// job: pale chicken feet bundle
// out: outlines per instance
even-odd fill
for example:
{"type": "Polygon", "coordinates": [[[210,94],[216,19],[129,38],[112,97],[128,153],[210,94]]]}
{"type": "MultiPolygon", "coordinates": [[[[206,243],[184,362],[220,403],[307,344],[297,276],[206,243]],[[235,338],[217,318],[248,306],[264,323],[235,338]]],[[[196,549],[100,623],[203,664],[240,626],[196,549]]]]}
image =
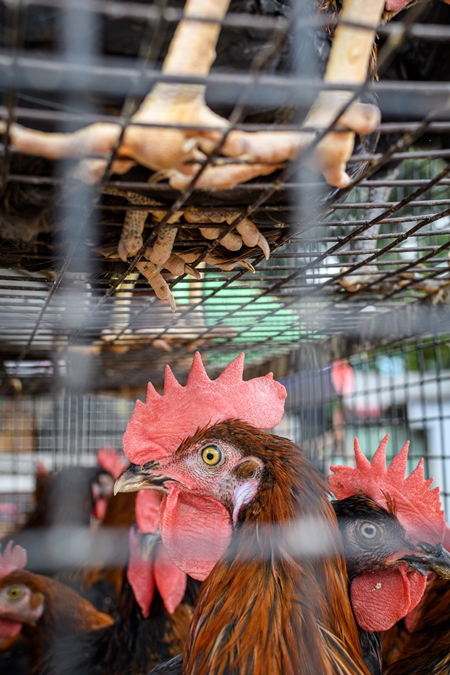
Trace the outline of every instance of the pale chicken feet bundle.
{"type": "MultiPolygon", "coordinates": [[[[204,99],[205,86],[200,85],[158,83],[145,99],[125,130],[111,166],[112,173],[124,174],[136,162],[155,171],[166,171],[173,188],[182,189],[189,183],[202,160],[220,143],[230,124],[206,106],[204,99]],[[169,124],[178,128],[161,128],[169,124]],[[200,131],[191,127],[204,127],[200,131]]],[[[220,149],[221,155],[249,162],[208,167],[203,173],[197,186],[206,188],[227,189],[257,176],[270,174],[290,160],[295,159],[310,146],[315,137],[314,132],[264,132],[250,133],[231,131],[220,149]]],[[[120,139],[121,126],[114,123],[97,123],[68,134],[35,131],[13,123],[9,128],[11,144],[20,152],[55,159],[70,157],[82,159],[75,175],[86,183],[95,183],[101,178],[107,166],[107,157],[112,154],[120,139]],[[105,159],[88,157],[97,154],[104,155],[105,159]]],[[[182,76],[207,76],[215,57],[215,49],[220,30],[220,22],[228,11],[229,0],[187,0],[184,16],[175,33],[163,66],[163,73],[182,76]],[[205,17],[211,23],[205,23],[191,17],[205,17]]],[[[347,20],[361,22],[361,17],[374,30],[364,30],[343,26],[337,28],[324,82],[343,84],[352,83],[361,84],[365,79],[376,26],[384,8],[384,0],[345,0],[343,14],[347,20]]],[[[337,187],[346,187],[351,180],[344,169],[353,149],[355,133],[369,133],[378,125],[379,115],[376,107],[353,102],[338,120],[349,131],[328,133],[314,149],[308,158],[308,165],[321,172],[330,184],[337,187]]],[[[322,130],[332,123],[352,97],[344,91],[324,93],[319,96],[305,122],[305,126],[322,130]]]]}

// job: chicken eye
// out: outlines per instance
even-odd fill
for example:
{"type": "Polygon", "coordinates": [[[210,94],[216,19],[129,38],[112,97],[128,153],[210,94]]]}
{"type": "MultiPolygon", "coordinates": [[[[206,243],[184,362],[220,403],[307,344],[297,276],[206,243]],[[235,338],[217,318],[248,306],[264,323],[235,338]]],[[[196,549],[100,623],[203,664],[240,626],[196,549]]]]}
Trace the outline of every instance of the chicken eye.
{"type": "Polygon", "coordinates": [[[366,538],[369,539],[373,539],[377,534],[377,529],[375,525],[373,523],[369,522],[363,522],[360,526],[359,531],[360,529],[360,533],[366,538]]]}
{"type": "Polygon", "coordinates": [[[23,590],[18,586],[10,586],[7,590],[7,594],[9,599],[16,601],[20,600],[23,596],[23,590]]]}
{"type": "Polygon", "coordinates": [[[222,454],[220,449],[216,446],[211,445],[202,449],[201,454],[202,459],[207,465],[212,466],[216,466],[220,462],[222,458],[222,454]]]}

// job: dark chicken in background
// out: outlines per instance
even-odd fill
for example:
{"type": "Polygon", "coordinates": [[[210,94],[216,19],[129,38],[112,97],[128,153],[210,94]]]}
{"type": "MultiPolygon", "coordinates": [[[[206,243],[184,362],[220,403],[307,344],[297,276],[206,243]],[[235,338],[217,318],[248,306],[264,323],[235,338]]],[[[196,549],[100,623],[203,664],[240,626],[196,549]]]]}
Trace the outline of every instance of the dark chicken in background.
{"type": "MultiPolygon", "coordinates": [[[[52,579],[20,570],[26,583],[45,591],[47,599],[45,606],[49,610],[38,624],[35,632],[30,628],[23,628],[21,641],[5,645],[0,662],[0,673],[10,667],[13,675],[19,675],[19,666],[23,663],[23,673],[30,675],[112,673],[132,675],[148,672],[151,668],[183,650],[191,617],[193,604],[199,583],[188,578],[184,597],[177,596],[170,576],[172,567],[168,564],[160,564],[155,582],[152,569],[156,565],[158,550],[161,546],[158,535],[141,535],[141,553],[138,540],[131,539],[129,530],[135,519],[135,494],[123,494],[107,501],[106,510],[99,508],[100,493],[94,489],[97,500],[95,511],[104,518],[91,535],[98,543],[98,550],[91,546],[90,552],[99,560],[107,558],[102,564],[90,562],[85,567],[75,566],[70,572],[57,570],[57,560],[53,560],[53,573],[81,591],[83,596],[95,600],[96,605],[111,614],[112,618],[98,612],[87,602],[69,588],[52,579]],[[106,618],[103,624],[85,622],[85,607],[91,608],[95,616],[106,618]],[[104,548],[105,536],[109,537],[106,552],[104,548]],[[151,588],[143,594],[143,588],[150,584],[151,588]],[[37,643],[42,645],[41,651],[37,651],[37,643]],[[55,619],[61,626],[54,627],[55,619]],[[171,612],[166,608],[165,603],[171,607],[171,612]],[[129,555],[132,559],[126,564],[129,555]]],[[[103,450],[97,456],[102,472],[107,472],[109,488],[126,464],[122,453],[103,450]]],[[[79,497],[90,494],[91,484],[86,480],[85,490],[80,489],[79,497]]],[[[0,585],[9,583],[11,575],[0,580],[0,585]]],[[[75,487],[81,488],[83,484],[75,481],[75,487]]],[[[66,545],[71,543],[69,531],[66,545]]],[[[156,497],[156,493],[148,494],[144,496],[156,497]]],[[[91,504],[85,515],[90,515],[91,504]]]]}
{"type": "Polygon", "coordinates": [[[103,630],[87,632],[61,640],[51,648],[45,658],[38,663],[34,675],[123,675],[145,675],[158,664],[164,662],[184,649],[199,583],[192,579],[188,579],[185,597],[172,615],[168,613],[158,592],[156,590],[149,617],[144,618],[135,598],[132,588],[125,577],[116,620],[114,625],[103,630]]]}
{"type": "MultiPolygon", "coordinates": [[[[57,555],[58,551],[52,551],[47,542],[47,550],[42,545],[43,537],[55,535],[55,539],[49,543],[55,546],[64,548],[64,540],[69,541],[71,528],[89,527],[99,501],[104,498],[108,498],[112,494],[113,478],[109,472],[99,467],[86,467],[72,466],[44,476],[38,474],[34,508],[30,513],[21,529],[13,533],[15,543],[27,549],[28,568],[33,572],[53,574],[58,566],[57,555]]],[[[9,536],[3,543],[8,542],[9,536]]]]}
{"type": "MultiPolygon", "coordinates": [[[[392,567],[407,551],[414,548],[395,515],[380,506],[369,497],[359,494],[340,500],[332,501],[342,539],[349,584],[359,575],[372,570],[392,567]]],[[[364,661],[373,675],[382,675],[382,646],[378,633],[366,631],[358,627],[364,661]]],[[[416,550],[417,562],[412,561],[409,555],[407,559],[412,569],[415,564],[424,574],[434,566],[433,555],[439,565],[441,556],[436,551],[427,558],[424,550],[422,560],[416,550]]],[[[446,579],[439,582],[449,584],[446,579]]]]}

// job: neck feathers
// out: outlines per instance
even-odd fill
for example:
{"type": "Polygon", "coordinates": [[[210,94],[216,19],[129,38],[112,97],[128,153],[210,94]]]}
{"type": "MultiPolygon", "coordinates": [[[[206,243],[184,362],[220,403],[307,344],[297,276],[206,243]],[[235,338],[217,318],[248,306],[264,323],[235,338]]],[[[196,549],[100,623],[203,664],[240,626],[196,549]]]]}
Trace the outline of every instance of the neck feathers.
{"type": "MultiPolygon", "coordinates": [[[[259,453],[265,464],[265,471],[256,498],[242,511],[231,545],[200,588],[184,661],[184,675],[287,675],[302,673],[320,673],[324,675],[367,675],[360,651],[357,629],[348,597],[345,564],[336,544],[338,534],[334,512],[328,500],[325,480],[294,444],[282,438],[266,435],[265,449],[259,453]],[[331,549],[326,558],[308,555],[298,556],[282,535],[282,526],[293,525],[295,519],[313,519],[322,539],[327,536],[331,549]]],[[[301,548],[298,536],[291,539],[301,548]]]]}

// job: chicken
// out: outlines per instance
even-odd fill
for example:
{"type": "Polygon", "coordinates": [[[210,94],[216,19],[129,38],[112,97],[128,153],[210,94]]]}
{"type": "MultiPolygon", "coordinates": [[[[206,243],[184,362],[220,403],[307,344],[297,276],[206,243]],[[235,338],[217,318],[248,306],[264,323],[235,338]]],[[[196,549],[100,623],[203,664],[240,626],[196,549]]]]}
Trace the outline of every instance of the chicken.
{"type": "MultiPolygon", "coordinates": [[[[370,498],[361,493],[342,500],[336,500],[332,502],[337,518],[342,539],[349,581],[349,586],[360,575],[370,571],[391,570],[393,565],[408,562],[411,571],[417,568],[423,573],[432,568],[435,561],[440,565],[444,560],[446,554],[427,557],[427,552],[409,542],[405,531],[394,514],[380,506],[370,498]],[[405,555],[406,550],[411,553],[405,555]],[[410,556],[414,550],[414,557],[410,556]]],[[[359,628],[359,636],[364,660],[372,675],[382,675],[382,652],[380,639],[377,633],[359,628]]],[[[450,562],[450,555],[446,561],[450,562]]]]}
{"type": "MultiPolygon", "coordinates": [[[[356,467],[340,466],[331,466],[332,475],[328,479],[330,489],[338,499],[344,499],[362,493],[390,512],[394,514],[404,529],[409,542],[423,552],[422,556],[427,556],[429,550],[434,558],[432,569],[436,572],[440,555],[447,556],[442,546],[445,535],[445,521],[438,488],[430,489],[433,479],[424,480],[424,464],[422,458],[412,473],[405,478],[405,472],[407,467],[409,442],[405,444],[387,468],[386,463],[386,447],[389,436],[386,435],[370,462],[363,454],[355,438],[356,467]]],[[[423,596],[426,586],[426,577],[423,569],[413,560],[413,570],[407,570],[407,560],[390,569],[361,574],[351,582],[352,606],[359,625],[366,630],[378,631],[387,630],[416,607],[423,596]]]]}
{"type": "Polygon", "coordinates": [[[54,535],[58,537],[58,547],[71,537],[71,528],[88,527],[92,516],[96,513],[99,501],[112,494],[113,479],[107,471],[98,467],[66,467],[53,474],[38,478],[38,492],[35,507],[20,530],[14,533],[15,542],[26,548],[28,556],[28,566],[31,571],[52,575],[55,571],[55,561],[58,551],[54,549],[55,539],[42,550],[42,537],[54,535]]]}
{"type": "Polygon", "coordinates": [[[236,420],[229,420],[200,430],[182,443],[172,457],[142,469],[141,480],[152,486],[166,489],[166,483],[182,493],[185,485],[198,498],[219,503],[233,526],[232,537],[229,546],[203,583],[198,596],[183,665],[183,673],[262,673],[337,672],[341,666],[346,673],[366,673],[359,646],[357,631],[346,589],[345,564],[335,541],[335,519],[323,477],[290,441],[258,431],[249,424],[236,420]],[[330,558],[292,555],[280,534],[279,524],[288,524],[301,517],[314,519],[322,537],[327,537],[330,545],[330,558]]]}
{"type": "Polygon", "coordinates": [[[41,575],[34,574],[23,569],[26,563],[26,553],[24,549],[9,542],[5,548],[0,561],[0,639],[22,637],[24,646],[29,654],[30,674],[38,660],[51,646],[54,640],[85,631],[98,630],[110,625],[114,622],[110,617],[96,610],[91,604],[69,588],[55,580],[41,575]]]}
{"type": "MultiPolygon", "coordinates": [[[[279,384],[264,378],[242,382],[243,356],[231,363],[214,383],[208,380],[199,355],[195,356],[186,387],[181,387],[167,369],[164,396],[160,397],[150,385],[146,404],[138,403],[124,437],[124,450],[130,460],[142,464],[132,466],[116,481],[116,490],[156,489],[164,492],[159,520],[162,538],[171,558],[182,568],[204,581],[198,596],[183,663],[183,673],[341,672],[368,673],[361,654],[356,624],[347,592],[347,576],[323,477],[291,441],[261,432],[254,424],[272,426],[281,417],[285,392],[279,384]],[[282,534],[300,518],[312,521],[320,552],[312,551],[309,539],[296,533],[282,534]]],[[[358,605],[356,615],[362,628],[376,630],[377,601],[384,595],[373,596],[373,578],[396,591],[403,579],[403,594],[421,598],[415,567],[425,555],[421,547],[412,545],[391,558],[392,569],[377,570],[372,578],[364,571],[351,581],[352,597],[357,603],[369,590],[372,594],[372,606],[358,605]]],[[[397,492],[413,483],[425,503],[429,485],[416,474],[405,486],[397,475],[397,492]]],[[[428,526],[435,535],[443,517],[433,500],[428,526]]],[[[373,481],[372,464],[365,460],[368,465],[358,478],[361,483],[373,481]]],[[[389,473],[385,481],[392,491],[395,487],[389,473]]],[[[406,601],[392,613],[410,609],[406,601]]],[[[405,462],[405,448],[395,466],[405,462]]],[[[381,447],[374,468],[380,468],[381,447]]],[[[439,558],[439,546],[429,548],[439,558]]],[[[382,614],[382,623],[393,619],[382,614]]],[[[170,668],[179,668],[177,660],[170,668]]]]}
{"type": "Polygon", "coordinates": [[[198,595],[183,667],[185,673],[236,672],[268,673],[331,672],[341,664],[346,673],[367,673],[361,657],[356,626],[346,590],[345,564],[336,543],[336,522],[323,477],[290,441],[264,433],[250,424],[269,427],[277,423],[283,413],[285,390],[269,376],[243,382],[243,355],[231,363],[214,383],[210,382],[197,353],[185,388],[181,387],[167,368],[165,394],[161,397],[149,386],[147,404],[138,404],[124,438],[124,450],[130,460],[145,459],[152,447],[159,459],[141,467],[131,467],[117,480],[116,489],[132,491],[143,487],[164,489],[159,523],[162,537],[170,556],[181,568],[204,581],[198,595]],[[330,559],[292,556],[280,534],[279,525],[303,517],[315,518],[317,528],[331,545],[330,559]],[[147,417],[149,412],[156,423],[150,431],[147,417]],[[172,489],[165,488],[166,478],[172,489]],[[168,425],[176,409],[175,419],[168,425]]]}

